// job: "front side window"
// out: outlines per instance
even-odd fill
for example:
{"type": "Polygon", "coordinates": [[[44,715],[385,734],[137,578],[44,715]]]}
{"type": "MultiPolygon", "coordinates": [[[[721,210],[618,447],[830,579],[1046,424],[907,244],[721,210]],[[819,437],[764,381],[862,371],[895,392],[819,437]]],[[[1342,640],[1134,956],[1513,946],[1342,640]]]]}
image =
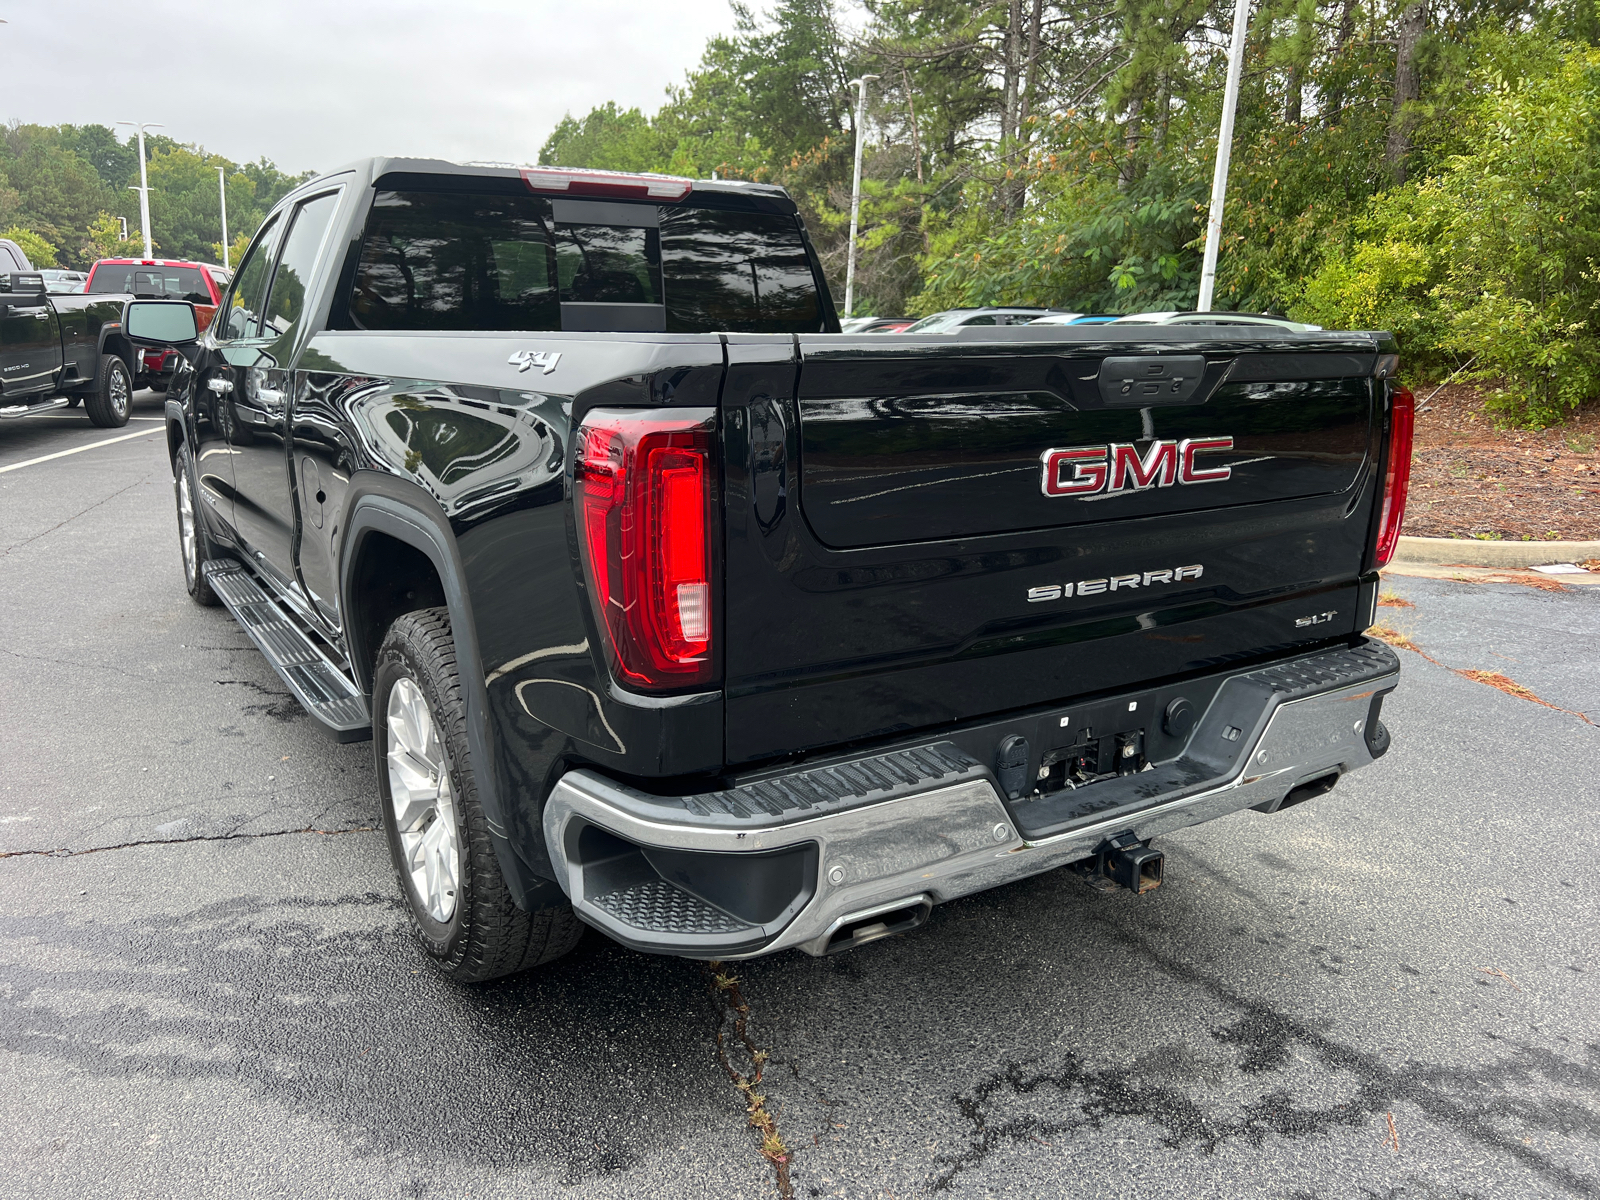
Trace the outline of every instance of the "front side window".
{"type": "Polygon", "coordinates": [[[338,199],[337,192],[314,198],[298,206],[274,275],[263,323],[263,336],[276,338],[292,332],[304,315],[307,288],[338,199]]]}
{"type": "Polygon", "coordinates": [[[231,290],[220,313],[221,324],[218,336],[227,341],[258,336],[260,327],[260,315],[268,274],[276,248],[282,223],[280,217],[273,216],[254,240],[234,278],[231,290]]]}

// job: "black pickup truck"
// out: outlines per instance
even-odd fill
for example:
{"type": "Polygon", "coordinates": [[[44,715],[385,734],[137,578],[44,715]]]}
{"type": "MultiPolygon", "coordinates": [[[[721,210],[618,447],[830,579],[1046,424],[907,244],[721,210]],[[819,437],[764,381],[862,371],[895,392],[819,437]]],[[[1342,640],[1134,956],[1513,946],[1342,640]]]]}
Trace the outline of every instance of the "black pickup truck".
{"type": "Polygon", "coordinates": [[[135,301],[125,317],[134,342],[183,350],[166,409],[186,579],[197,602],[226,604],[316,720],[339,739],[374,738],[381,818],[422,948],[457,979],[488,979],[558,957],[586,924],[641,950],[710,959],[840,950],[918,926],[935,904],[1063,865],[1142,892],[1161,882],[1160,834],[1248,808],[1268,814],[1323,793],[1389,748],[1380,705],[1399,677],[1395,653],[1364,636],[1404,507],[1412,410],[1389,335],[1222,327],[1011,327],[929,336],[843,335],[807,233],[781,189],[747,184],[377,158],[304,185],[279,204],[258,234],[208,332],[180,305],[135,301]]]}
{"type": "Polygon", "coordinates": [[[110,428],[128,424],[138,360],[122,331],[122,314],[128,295],[48,294],[43,276],[36,271],[0,272],[0,418],[15,418],[83,402],[92,425],[110,428]]]}

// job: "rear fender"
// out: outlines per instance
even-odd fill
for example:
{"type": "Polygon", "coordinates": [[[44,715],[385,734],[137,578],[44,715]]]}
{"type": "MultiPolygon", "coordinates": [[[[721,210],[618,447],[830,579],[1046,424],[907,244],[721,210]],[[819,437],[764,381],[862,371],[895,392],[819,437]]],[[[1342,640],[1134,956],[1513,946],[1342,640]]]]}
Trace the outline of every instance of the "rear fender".
{"type": "Polygon", "coordinates": [[[503,785],[497,773],[485,679],[474,621],[465,588],[465,574],[453,530],[438,503],[419,486],[378,472],[358,471],[353,475],[347,495],[339,569],[341,611],[344,615],[347,649],[358,684],[370,698],[372,689],[371,660],[378,647],[368,645],[363,623],[351,604],[355,597],[355,574],[364,540],[372,533],[382,533],[419,551],[429,560],[441,583],[449,614],[466,708],[468,745],[474,761],[479,800],[489,826],[499,865],[517,904],[529,912],[568,902],[555,882],[539,876],[518,856],[507,834],[503,785]]]}

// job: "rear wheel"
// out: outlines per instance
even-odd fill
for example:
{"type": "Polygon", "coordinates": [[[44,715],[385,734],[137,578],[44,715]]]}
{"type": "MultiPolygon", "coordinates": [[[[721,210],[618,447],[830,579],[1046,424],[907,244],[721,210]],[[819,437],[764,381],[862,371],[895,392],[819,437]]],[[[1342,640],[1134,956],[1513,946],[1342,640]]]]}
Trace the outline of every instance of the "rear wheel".
{"type": "Polygon", "coordinates": [[[443,972],[466,983],[489,980],[548,962],[572,950],[583,930],[569,906],[528,913],[516,907],[502,874],[478,795],[466,733],[465,709],[447,610],[436,608],[405,614],[391,626],[378,653],[373,682],[373,735],[384,828],[417,940],[426,956],[443,972]]]}
{"type": "Polygon", "coordinates": [[[133,387],[132,376],[124,360],[117,355],[103,354],[101,358],[93,389],[85,393],[85,410],[92,424],[97,427],[110,428],[125,426],[129,420],[133,387]]]}
{"type": "Polygon", "coordinates": [[[203,564],[211,555],[210,544],[203,517],[197,506],[196,468],[188,445],[183,445],[179,450],[174,481],[180,544],[187,592],[196,603],[208,607],[217,606],[219,599],[203,573],[203,564]]]}

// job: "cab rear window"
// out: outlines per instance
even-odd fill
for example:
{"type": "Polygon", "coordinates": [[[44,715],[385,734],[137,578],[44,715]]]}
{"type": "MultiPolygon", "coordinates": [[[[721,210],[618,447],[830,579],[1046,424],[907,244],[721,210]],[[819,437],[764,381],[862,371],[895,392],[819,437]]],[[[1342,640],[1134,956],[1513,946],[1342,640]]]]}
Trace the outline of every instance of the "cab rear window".
{"type": "Polygon", "coordinates": [[[203,272],[199,268],[134,264],[115,264],[99,263],[95,268],[86,291],[97,294],[129,294],[141,299],[185,300],[193,303],[210,305],[215,303],[203,272]]]}
{"type": "Polygon", "coordinates": [[[797,221],[784,215],[483,193],[380,190],[373,201],[347,303],[349,326],[364,329],[524,331],[620,330],[682,332],[806,332],[822,328],[821,307],[797,221]]]}

